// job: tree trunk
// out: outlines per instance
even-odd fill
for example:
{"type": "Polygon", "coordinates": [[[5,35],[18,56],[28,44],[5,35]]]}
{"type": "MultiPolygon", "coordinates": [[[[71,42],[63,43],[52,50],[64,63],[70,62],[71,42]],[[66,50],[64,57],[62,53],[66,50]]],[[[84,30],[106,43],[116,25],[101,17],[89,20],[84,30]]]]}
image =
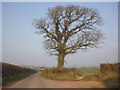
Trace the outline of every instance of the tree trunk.
{"type": "Polygon", "coordinates": [[[63,68],[64,64],[64,61],[65,55],[61,53],[58,55],[58,68],[63,68]]]}

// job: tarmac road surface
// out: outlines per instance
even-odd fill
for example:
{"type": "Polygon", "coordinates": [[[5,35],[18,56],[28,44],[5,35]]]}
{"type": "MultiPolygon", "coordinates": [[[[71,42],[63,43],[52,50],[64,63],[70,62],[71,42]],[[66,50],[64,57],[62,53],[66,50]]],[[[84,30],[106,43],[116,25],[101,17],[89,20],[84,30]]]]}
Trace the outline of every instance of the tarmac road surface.
{"type": "Polygon", "coordinates": [[[106,87],[102,82],[94,81],[64,81],[52,80],[43,78],[40,76],[40,72],[33,74],[21,80],[10,84],[2,88],[106,88],[106,87]]]}

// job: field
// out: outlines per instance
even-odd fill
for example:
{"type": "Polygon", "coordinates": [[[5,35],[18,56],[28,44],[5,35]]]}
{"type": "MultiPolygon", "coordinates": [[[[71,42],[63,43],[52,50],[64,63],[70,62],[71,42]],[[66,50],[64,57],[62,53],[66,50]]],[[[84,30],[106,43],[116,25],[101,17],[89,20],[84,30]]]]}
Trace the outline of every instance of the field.
{"type": "Polygon", "coordinates": [[[100,73],[100,68],[77,68],[76,70],[79,75],[92,74],[100,74],[101,72],[100,73]]]}
{"type": "Polygon", "coordinates": [[[119,77],[118,76],[118,72],[105,69],[108,71],[106,71],[104,70],[105,73],[104,74],[101,70],[101,68],[95,68],[88,67],[84,68],[75,68],[77,69],[73,68],[74,69],[68,68],[64,68],[62,73],[62,70],[61,73],[58,69],[57,71],[57,68],[47,68],[47,69],[43,71],[41,76],[45,78],[59,80],[68,80],[72,81],[70,80],[79,81],[98,81],[103,83],[107,86],[111,88],[118,87],[118,81],[119,77]]]}
{"type": "Polygon", "coordinates": [[[100,76],[101,75],[100,68],[78,68],[76,69],[77,75],[82,76],[81,80],[97,80],[100,76]]]}

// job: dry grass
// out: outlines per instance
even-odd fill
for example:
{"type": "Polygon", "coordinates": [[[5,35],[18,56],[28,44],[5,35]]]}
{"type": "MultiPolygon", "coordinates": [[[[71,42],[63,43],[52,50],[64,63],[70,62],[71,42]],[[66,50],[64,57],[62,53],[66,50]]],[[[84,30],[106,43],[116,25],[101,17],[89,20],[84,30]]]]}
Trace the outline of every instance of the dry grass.
{"type": "Polygon", "coordinates": [[[114,80],[118,80],[119,76],[118,78],[118,73],[116,72],[109,72],[107,73],[102,73],[99,79],[102,81],[109,81],[114,80]]]}
{"type": "Polygon", "coordinates": [[[64,68],[60,70],[61,69],[55,68],[49,68],[45,69],[42,73],[42,77],[50,79],[61,80],[78,80],[87,81],[91,81],[91,80],[103,82],[105,85],[111,88],[118,87],[118,81],[119,77],[118,76],[118,72],[108,72],[104,73],[100,72],[100,68],[76,68],[78,69],[72,68],[64,68]]]}
{"type": "Polygon", "coordinates": [[[62,80],[76,80],[76,70],[73,68],[61,68],[63,69],[55,68],[48,68],[44,70],[41,75],[42,77],[51,79],[62,80]]]}
{"type": "Polygon", "coordinates": [[[99,79],[101,81],[107,86],[110,88],[118,88],[118,87],[120,84],[118,81],[120,78],[120,77],[119,77],[117,72],[106,72],[108,73],[101,74],[101,75],[99,79]],[[119,85],[118,86],[118,84],[119,84],[119,85]]]}

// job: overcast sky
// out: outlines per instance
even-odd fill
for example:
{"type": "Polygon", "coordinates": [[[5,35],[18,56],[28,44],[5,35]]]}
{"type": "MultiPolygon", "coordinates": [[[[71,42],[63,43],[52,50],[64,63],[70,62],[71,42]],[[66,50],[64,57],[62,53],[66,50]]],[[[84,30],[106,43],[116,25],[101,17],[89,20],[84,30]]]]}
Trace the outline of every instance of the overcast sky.
{"type": "Polygon", "coordinates": [[[65,59],[65,67],[71,67],[76,64],[77,67],[88,66],[97,66],[101,64],[99,63],[110,63],[117,62],[118,60],[118,3],[116,2],[102,2],[104,3],[99,2],[93,3],[95,2],[86,3],[88,2],[81,3],[79,2],[75,3],[71,2],[71,3],[66,2],[60,3],[62,2],[52,3],[54,2],[49,3],[45,2],[35,2],[37,3],[29,2],[17,2],[19,3],[13,2],[14,3],[3,2],[2,5],[2,31],[2,46],[3,44],[2,51],[3,56],[2,58],[3,62],[6,62],[14,64],[23,65],[45,66],[51,67],[55,67],[57,64],[57,57],[51,56],[49,56],[44,48],[43,44],[44,40],[42,36],[43,35],[37,35],[33,33],[37,30],[32,26],[32,23],[33,19],[45,18],[48,8],[54,7],[58,5],[64,5],[62,6],[70,5],[74,5],[85,6],[90,8],[94,8],[98,10],[104,22],[104,25],[99,27],[99,29],[103,32],[105,36],[104,42],[105,43],[100,45],[100,48],[89,49],[88,51],[84,52],[79,51],[78,53],[72,55],[68,55],[65,59]]]}

